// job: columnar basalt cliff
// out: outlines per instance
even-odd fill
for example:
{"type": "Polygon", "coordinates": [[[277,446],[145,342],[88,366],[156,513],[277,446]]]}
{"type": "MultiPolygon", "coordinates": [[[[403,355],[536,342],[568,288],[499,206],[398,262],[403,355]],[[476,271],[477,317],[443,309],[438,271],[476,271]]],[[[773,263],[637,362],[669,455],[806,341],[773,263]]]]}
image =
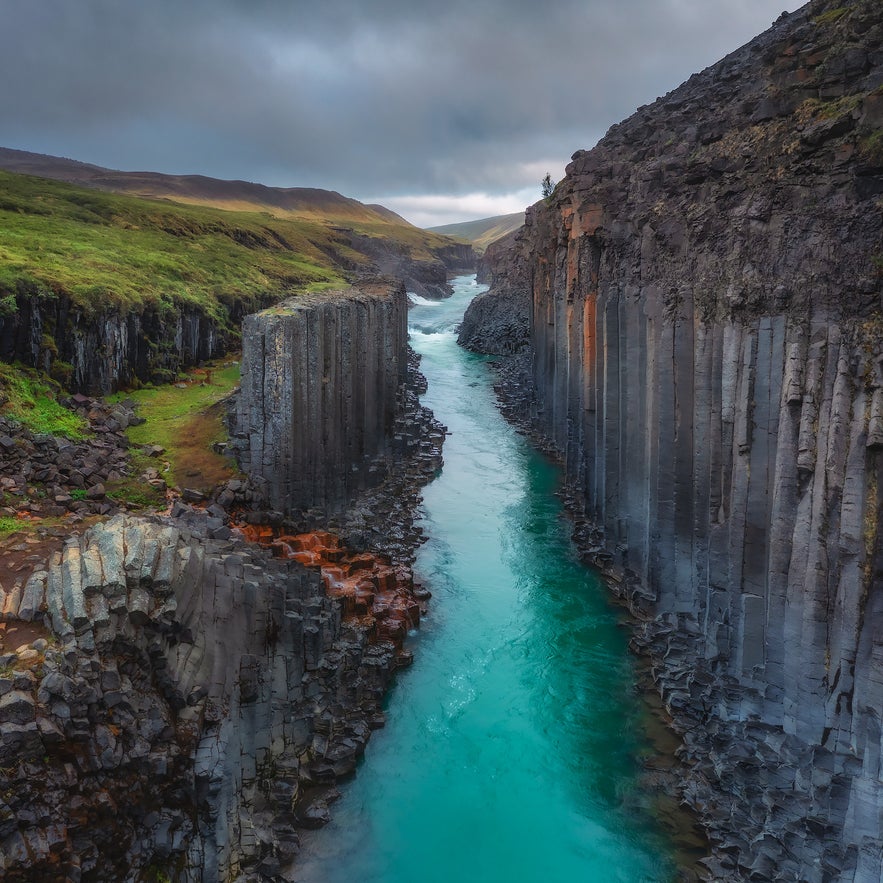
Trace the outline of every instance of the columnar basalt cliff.
{"type": "Polygon", "coordinates": [[[8,313],[0,311],[0,360],[17,361],[54,374],[72,391],[94,394],[106,394],[137,382],[167,382],[185,368],[228,352],[237,343],[235,329],[246,313],[270,304],[276,299],[270,292],[247,299],[231,297],[225,306],[227,313],[223,321],[197,306],[177,304],[161,309],[150,304],[139,308],[110,307],[106,309],[86,310],[64,294],[51,294],[32,286],[21,285],[15,295],[15,310],[8,313]],[[57,365],[67,366],[65,376],[57,373],[57,365]]]}
{"type": "Polygon", "coordinates": [[[444,429],[416,399],[422,379],[406,341],[406,297],[402,284],[387,280],[340,292],[301,298],[246,321],[245,364],[239,414],[260,442],[246,436],[245,461],[267,470],[226,484],[204,510],[175,502],[168,517],[116,516],[74,537],[30,572],[27,542],[0,584],[0,877],[8,881],[162,879],[189,881],[296,879],[299,830],[327,823],[336,780],[353,773],[373,729],[385,723],[380,703],[396,669],[411,662],[404,640],[430,594],[414,584],[409,565],[421,531],[414,523],[421,485],[440,467],[444,429]],[[331,513],[339,533],[284,534],[262,523],[271,504],[273,522],[324,524],[331,513]]]}
{"type": "Polygon", "coordinates": [[[266,506],[287,514],[310,508],[339,509],[359,491],[379,481],[385,473],[383,457],[392,453],[395,419],[400,410],[407,371],[407,301],[403,284],[391,280],[367,282],[343,291],[301,296],[245,319],[243,326],[242,386],[235,417],[241,464],[266,506]]]}
{"type": "MultiPolygon", "coordinates": [[[[175,518],[151,519],[119,516],[72,540],[21,585],[0,589],[6,622],[30,629],[31,642],[0,658],[0,875],[6,881],[164,879],[203,881],[292,879],[290,865],[298,850],[297,827],[313,827],[327,820],[327,805],[311,789],[352,773],[372,729],[384,722],[379,704],[400,655],[366,609],[374,595],[363,594],[364,616],[347,618],[344,600],[327,595],[320,575],[291,561],[278,560],[235,536],[217,515],[179,508],[175,518]]],[[[366,587],[410,580],[410,574],[381,566],[376,579],[364,555],[350,569],[366,587]]]]}
{"type": "Polygon", "coordinates": [[[506,278],[529,280],[535,427],[559,449],[577,508],[589,518],[577,533],[640,619],[636,643],[651,655],[654,676],[681,733],[692,772],[683,790],[719,846],[711,863],[713,879],[876,881],[883,876],[881,733],[883,729],[883,531],[883,300],[881,296],[883,159],[883,9],[876,0],[831,3],[818,0],[613,129],[594,150],[577,152],[551,198],[533,208],[514,248],[498,261],[496,297],[507,297],[506,278]]]}

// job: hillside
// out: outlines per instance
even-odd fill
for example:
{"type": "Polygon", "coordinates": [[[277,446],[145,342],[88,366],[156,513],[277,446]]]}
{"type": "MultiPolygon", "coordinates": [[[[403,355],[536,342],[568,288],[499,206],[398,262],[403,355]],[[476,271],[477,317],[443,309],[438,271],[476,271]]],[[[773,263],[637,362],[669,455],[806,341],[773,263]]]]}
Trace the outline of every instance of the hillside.
{"type": "Polygon", "coordinates": [[[312,188],[281,188],[237,180],[222,180],[199,175],[175,175],[138,171],[131,172],[112,170],[70,159],[0,147],[0,169],[13,172],[57,180],[107,192],[156,199],[165,199],[184,204],[205,205],[232,211],[263,212],[279,218],[295,217],[328,220],[391,223],[404,226],[412,226],[404,219],[382,206],[368,206],[334,191],[312,188]]]}
{"type": "MultiPolygon", "coordinates": [[[[403,279],[409,290],[431,296],[444,296],[447,270],[467,267],[471,258],[468,247],[401,222],[338,195],[315,190],[330,213],[327,217],[302,209],[302,214],[276,218],[267,212],[225,210],[102,192],[48,179],[0,171],[0,360],[16,360],[52,372],[72,389],[109,392],[120,383],[156,378],[190,363],[217,355],[236,342],[241,315],[299,292],[334,287],[361,274],[382,272],[403,279]]],[[[232,182],[215,182],[222,189],[232,182]]]]}
{"type": "Polygon", "coordinates": [[[491,243],[520,228],[524,223],[525,215],[523,211],[512,214],[428,228],[430,232],[453,237],[469,242],[477,253],[483,253],[491,243]]]}

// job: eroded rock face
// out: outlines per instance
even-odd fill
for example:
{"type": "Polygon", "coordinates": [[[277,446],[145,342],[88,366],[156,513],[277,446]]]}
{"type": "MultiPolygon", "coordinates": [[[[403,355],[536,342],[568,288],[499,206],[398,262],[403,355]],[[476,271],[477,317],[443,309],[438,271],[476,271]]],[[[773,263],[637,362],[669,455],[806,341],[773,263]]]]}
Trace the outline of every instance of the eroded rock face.
{"type": "Polygon", "coordinates": [[[135,382],[167,382],[184,368],[227,353],[233,344],[231,330],[240,324],[245,313],[271,303],[275,299],[269,294],[248,299],[232,298],[225,305],[228,313],[223,322],[195,306],[179,305],[166,311],[149,306],[129,311],[113,308],[93,313],[85,310],[63,294],[47,297],[45,292],[22,285],[15,292],[16,310],[8,315],[0,313],[0,359],[10,362],[16,360],[53,374],[70,391],[98,395],[105,395],[135,382]],[[59,365],[66,365],[65,374],[58,374],[59,365]]]}
{"type": "Polygon", "coordinates": [[[490,245],[479,262],[478,280],[489,284],[489,290],[474,298],[468,308],[458,331],[458,344],[472,351],[495,355],[513,355],[527,349],[530,344],[531,285],[524,272],[526,266],[521,262],[508,261],[505,256],[517,241],[517,233],[512,233],[490,245]]]}
{"type": "Polygon", "coordinates": [[[20,603],[23,615],[44,620],[48,636],[4,659],[0,683],[0,876],[9,881],[92,879],[111,882],[159,872],[179,880],[290,879],[290,866],[298,847],[297,828],[317,824],[309,789],[352,773],[373,727],[383,724],[379,705],[399,653],[393,641],[342,615],[344,600],[326,596],[320,575],[235,538],[219,519],[180,506],[177,519],[116,517],[72,541],[29,579],[20,603]]]}
{"type": "Polygon", "coordinates": [[[378,483],[385,475],[382,459],[392,454],[395,420],[401,409],[407,370],[407,305],[404,285],[389,280],[361,284],[345,291],[301,296],[247,318],[243,324],[242,387],[237,406],[235,434],[239,439],[240,463],[266,505],[285,514],[317,506],[337,511],[360,490],[378,483]]]}
{"type": "Polygon", "coordinates": [[[591,151],[577,153],[550,201],[529,210],[526,228],[497,273],[531,281],[534,424],[561,452],[576,507],[591,520],[579,537],[643,621],[636,640],[654,659],[654,677],[684,738],[693,773],[684,790],[719,846],[712,864],[713,879],[880,880],[883,789],[880,770],[883,663],[878,648],[883,627],[883,448],[883,339],[880,261],[883,248],[879,195],[883,190],[883,6],[869,0],[848,3],[813,2],[746,46],[616,127],[591,151]]]}

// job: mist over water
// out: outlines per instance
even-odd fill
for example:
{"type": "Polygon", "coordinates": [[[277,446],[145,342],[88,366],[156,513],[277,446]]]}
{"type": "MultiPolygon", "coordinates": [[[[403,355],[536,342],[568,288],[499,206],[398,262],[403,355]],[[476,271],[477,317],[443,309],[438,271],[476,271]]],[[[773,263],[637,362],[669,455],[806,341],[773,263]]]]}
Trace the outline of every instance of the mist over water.
{"type": "Polygon", "coordinates": [[[430,612],[411,642],[416,664],[399,678],[389,698],[387,729],[375,733],[355,780],[345,784],[330,826],[307,837],[299,863],[302,883],[557,883],[561,881],[643,883],[670,881],[675,875],[672,850],[643,801],[637,781],[640,707],[632,689],[633,670],[625,635],[597,577],[575,561],[555,491],[558,471],[530,448],[498,414],[486,361],[457,347],[454,329],[470,299],[482,289],[471,276],[458,278],[453,298],[439,303],[416,298],[409,319],[412,346],[421,353],[430,388],[423,400],[448,427],[443,474],[424,490],[425,529],[430,539],[418,553],[417,576],[433,593],[430,612]]]}

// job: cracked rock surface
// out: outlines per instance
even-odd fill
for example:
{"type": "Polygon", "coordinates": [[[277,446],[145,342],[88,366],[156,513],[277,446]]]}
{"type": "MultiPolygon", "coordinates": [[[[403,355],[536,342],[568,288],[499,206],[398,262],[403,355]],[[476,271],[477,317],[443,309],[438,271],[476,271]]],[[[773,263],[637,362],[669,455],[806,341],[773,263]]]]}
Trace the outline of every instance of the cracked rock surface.
{"type": "Polygon", "coordinates": [[[212,539],[212,532],[230,533],[218,518],[179,505],[176,518],[117,516],[72,539],[28,580],[18,613],[43,619],[47,635],[0,659],[0,866],[4,880],[123,880],[151,870],[178,869],[186,880],[285,878],[298,846],[298,826],[314,826],[323,815],[310,790],[352,773],[373,727],[382,723],[379,704],[396,664],[393,643],[369,639],[357,622],[342,623],[340,602],[325,595],[319,575],[291,561],[281,561],[236,537],[212,539]]]}

